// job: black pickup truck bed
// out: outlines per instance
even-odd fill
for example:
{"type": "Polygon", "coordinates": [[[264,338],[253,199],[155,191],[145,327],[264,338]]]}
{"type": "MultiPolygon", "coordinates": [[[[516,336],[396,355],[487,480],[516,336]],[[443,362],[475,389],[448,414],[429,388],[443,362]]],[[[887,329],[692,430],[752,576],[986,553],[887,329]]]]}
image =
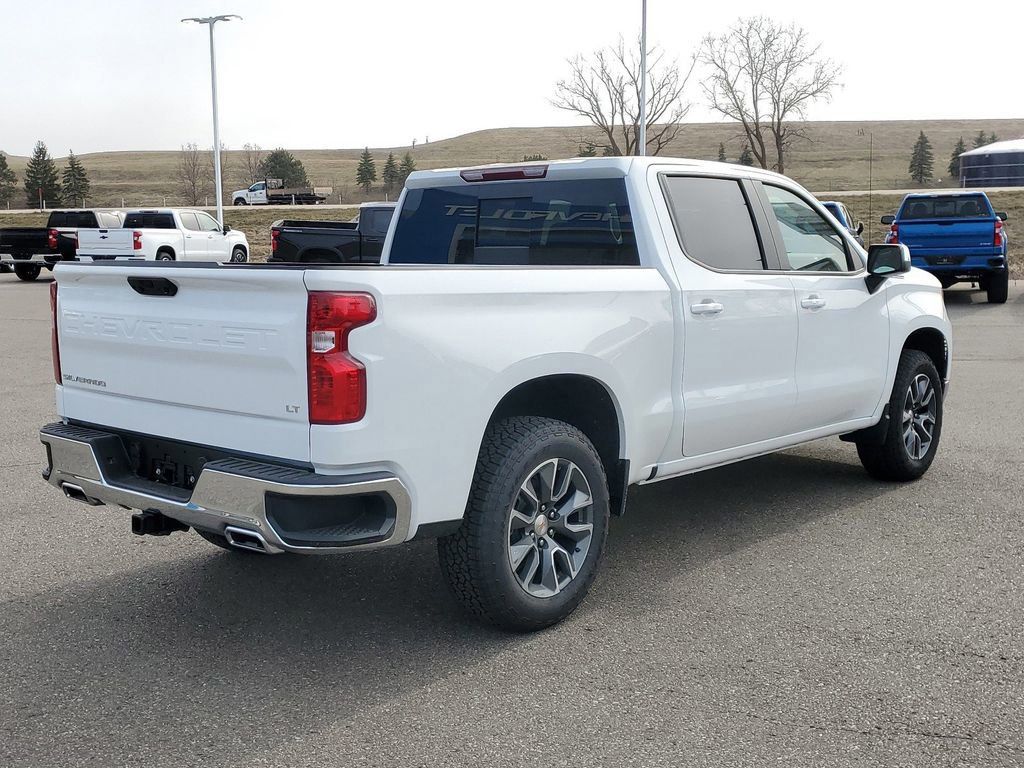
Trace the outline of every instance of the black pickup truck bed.
{"type": "Polygon", "coordinates": [[[384,241],[394,209],[394,203],[361,206],[358,221],[334,221],[279,220],[272,225],[272,250],[269,262],[309,263],[380,263],[384,241]]]}

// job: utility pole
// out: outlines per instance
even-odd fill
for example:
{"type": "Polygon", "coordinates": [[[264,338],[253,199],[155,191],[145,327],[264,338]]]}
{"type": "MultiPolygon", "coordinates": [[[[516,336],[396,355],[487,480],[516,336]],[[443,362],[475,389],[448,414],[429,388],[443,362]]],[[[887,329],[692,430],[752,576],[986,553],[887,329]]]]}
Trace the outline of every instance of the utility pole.
{"type": "Polygon", "coordinates": [[[236,19],[241,20],[243,17],[233,14],[208,17],[193,17],[180,20],[182,21],[208,25],[210,42],[210,57],[212,96],[212,108],[214,139],[214,164],[216,195],[217,219],[223,228],[224,223],[223,210],[221,147],[219,128],[215,41],[214,29],[216,22],[236,19]]]}
{"type": "Polygon", "coordinates": [[[641,72],[640,77],[640,91],[638,148],[637,155],[646,156],[647,131],[646,120],[647,116],[646,93],[647,69],[646,65],[647,43],[647,0],[642,0],[641,54],[640,59],[641,72]]]}

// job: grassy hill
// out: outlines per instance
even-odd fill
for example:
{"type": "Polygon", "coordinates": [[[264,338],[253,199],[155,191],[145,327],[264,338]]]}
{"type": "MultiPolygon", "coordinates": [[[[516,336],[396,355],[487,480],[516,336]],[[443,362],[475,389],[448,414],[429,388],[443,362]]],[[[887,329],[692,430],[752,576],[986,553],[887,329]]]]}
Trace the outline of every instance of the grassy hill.
{"type": "MultiPolygon", "coordinates": [[[[920,130],[928,135],[935,153],[936,186],[949,185],[946,166],[957,137],[963,136],[968,145],[978,131],[994,132],[1002,139],[1024,137],[1024,120],[977,120],[812,122],[807,124],[808,140],[793,150],[787,173],[817,193],[868,188],[868,135],[873,136],[873,175],[875,188],[901,189],[911,186],[907,172],[911,148],[920,130]]],[[[389,150],[400,156],[410,150],[420,169],[474,164],[521,161],[524,155],[541,154],[552,159],[576,156],[581,139],[597,139],[593,129],[582,127],[492,128],[414,147],[373,148],[379,171],[389,150]]],[[[81,157],[94,186],[90,205],[105,206],[128,206],[181,204],[175,178],[177,151],[123,151],[86,154],[81,157]]],[[[334,186],[336,194],[331,202],[357,203],[365,199],[381,199],[382,193],[375,190],[367,197],[355,186],[354,175],[360,148],[317,150],[293,150],[315,184],[334,186]]],[[[737,158],[742,146],[737,126],[725,123],[686,124],[677,142],[662,154],[703,159],[716,159],[719,143],[725,143],[728,158],[737,158]]],[[[240,153],[230,151],[225,154],[225,185],[228,191],[245,186],[240,173],[240,153]]],[[[21,180],[27,158],[10,157],[10,164],[21,180]]]]}

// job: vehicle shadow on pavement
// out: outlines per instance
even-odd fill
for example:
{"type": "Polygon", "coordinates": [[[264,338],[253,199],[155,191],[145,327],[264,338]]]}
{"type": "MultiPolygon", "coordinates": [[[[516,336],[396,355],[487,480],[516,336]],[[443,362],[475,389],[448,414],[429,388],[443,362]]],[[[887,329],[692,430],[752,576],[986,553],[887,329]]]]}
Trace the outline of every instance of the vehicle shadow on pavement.
{"type": "MultiPolygon", "coordinates": [[[[222,552],[192,536],[172,562],[131,566],[109,577],[0,604],[0,661],[12,699],[0,702],[0,765],[84,764],[95,750],[118,758],[100,763],[151,764],[181,755],[181,763],[221,766],[251,764],[247,757],[311,734],[503,652],[518,652],[539,637],[514,636],[479,627],[460,613],[441,582],[432,541],[389,550],[333,557],[264,556],[222,552]],[[60,743],[63,754],[34,752],[34,745],[60,743]]],[[[856,463],[782,454],[632,490],[626,518],[615,520],[602,575],[590,599],[571,620],[549,632],[570,637],[604,611],[618,613],[646,588],[734,552],[886,493],[887,486],[870,481],[856,463]]]]}

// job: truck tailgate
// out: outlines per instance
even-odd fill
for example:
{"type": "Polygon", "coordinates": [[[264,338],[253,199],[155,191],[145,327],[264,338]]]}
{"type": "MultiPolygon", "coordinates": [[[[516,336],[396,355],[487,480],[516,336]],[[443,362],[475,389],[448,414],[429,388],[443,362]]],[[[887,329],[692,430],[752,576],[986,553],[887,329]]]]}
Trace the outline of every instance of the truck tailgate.
{"type": "Polygon", "coordinates": [[[79,258],[98,257],[106,256],[111,258],[124,257],[142,257],[141,253],[136,253],[134,249],[134,235],[132,230],[124,229],[79,229],[78,234],[78,246],[77,250],[79,258]]]}
{"type": "Polygon", "coordinates": [[[992,220],[970,219],[933,220],[925,222],[904,221],[899,223],[899,240],[910,248],[915,255],[944,252],[953,253],[993,247],[994,225],[992,220]]]}
{"type": "Polygon", "coordinates": [[[307,295],[302,271],[221,267],[160,266],[151,261],[144,264],[68,264],[57,268],[59,348],[63,385],[57,398],[61,415],[72,420],[257,455],[304,462],[309,460],[309,427],[307,411],[306,334],[307,295]]]}

